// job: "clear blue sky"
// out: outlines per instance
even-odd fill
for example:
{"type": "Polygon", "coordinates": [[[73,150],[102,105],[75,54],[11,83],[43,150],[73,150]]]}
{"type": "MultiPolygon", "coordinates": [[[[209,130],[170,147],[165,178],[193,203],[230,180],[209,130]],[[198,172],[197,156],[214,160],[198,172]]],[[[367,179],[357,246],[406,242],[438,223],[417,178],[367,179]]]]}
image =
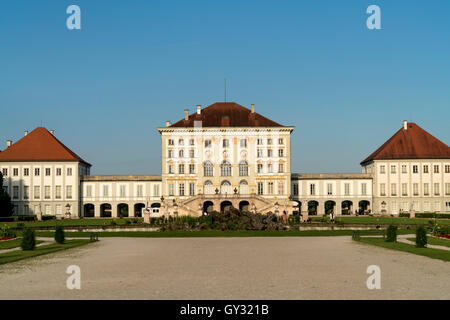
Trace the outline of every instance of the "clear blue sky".
{"type": "Polygon", "coordinates": [[[378,1],[322,1],[263,1],[259,0],[217,1],[94,1],[5,1],[0,8],[0,148],[4,149],[7,139],[19,140],[26,129],[30,130],[40,125],[56,130],[56,136],[92,165],[94,174],[137,174],[160,173],[160,136],[156,129],[168,120],[175,121],[183,117],[183,110],[187,107],[193,112],[196,104],[206,105],[223,100],[223,78],[228,80],[228,100],[247,106],[254,103],[258,112],[282,124],[296,126],[292,139],[292,168],[294,172],[360,172],[359,162],[400,128],[404,119],[415,122],[446,143],[450,143],[450,1],[378,1]],[[81,6],[82,30],[66,29],[66,9],[71,3],[81,6]],[[382,30],[368,30],[366,9],[371,3],[381,6],[382,30]]]}

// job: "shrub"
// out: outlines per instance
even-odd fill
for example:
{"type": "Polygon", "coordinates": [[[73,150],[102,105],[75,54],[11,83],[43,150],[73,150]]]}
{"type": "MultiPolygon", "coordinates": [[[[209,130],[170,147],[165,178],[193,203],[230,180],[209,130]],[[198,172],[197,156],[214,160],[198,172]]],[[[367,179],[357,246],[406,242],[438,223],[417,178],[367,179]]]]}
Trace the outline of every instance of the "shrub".
{"type": "Polygon", "coordinates": [[[34,250],[36,245],[35,233],[34,230],[28,228],[24,230],[21,245],[22,250],[34,250]]]}
{"type": "Polygon", "coordinates": [[[410,217],[410,213],[401,213],[400,212],[399,217],[409,218],[410,217]]]}
{"type": "Polygon", "coordinates": [[[48,215],[43,215],[42,217],[42,221],[53,220],[57,219],[56,218],[56,216],[48,215]]]}
{"type": "Polygon", "coordinates": [[[125,223],[127,225],[131,224],[131,222],[128,218],[127,220],[126,218],[125,223]]]}
{"type": "Polygon", "coordinates": [[[57,226],[55,230],[55,237],[54,237],[56,242],[60,244],[63,244],[65,241],[65,237],[64,230],[62,226],[57,226]]]}
{"type": "Polygon", "coordinates": [[[17,230],[23,230],[25,228],[25,224],[22,222],[17,222],[16,227],[17,230]]]}
{"type": "Polygon", "coordinates": [[[0,230],[0,238],[4,238],[3,237],[7,238],[16,237],[16,235],[15,233],[10,227],[6,225],[2,225],[1,229],[0,230]]]}
{"type": "Polygon", "coordinates": [[[113,226],[117,225],[116,224],[115,220],[111,220],[111,225],[113,226]]]}
{"type": "Polygon", "coordinates": [[[423,226],[419,226],[416,230],[416,246],[420,248],[422,248],[426,247],[427,243],[427,236],[425,228],[423,226]]]}
{"type": "Polygon", "coordinates": [[[387,229],[386,236],[386,242],[396,242],[397,238],[397,226],[391,225],[389,225],[387,229]]]}

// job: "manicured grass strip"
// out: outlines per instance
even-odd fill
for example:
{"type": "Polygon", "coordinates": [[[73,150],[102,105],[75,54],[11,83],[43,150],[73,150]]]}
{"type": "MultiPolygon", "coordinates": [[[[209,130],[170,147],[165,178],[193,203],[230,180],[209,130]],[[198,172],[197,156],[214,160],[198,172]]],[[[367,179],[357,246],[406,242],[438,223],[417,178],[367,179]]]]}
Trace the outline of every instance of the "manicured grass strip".
{"type": "MultiPolygon", "coordinates": [[[[450,240],[442,239],[431,237],[427,237],[427,240],[428,244],[435,245],[450,247],[450,240]]],[[[408,240],[415,242],[415,238],[408,238],[408,240]]]]}
{"type": "MultiPolygon", "coordinates": [[[[399,224],[406,225],[425,225],[429,224],[429,220],[435,221],[434,219],[428,218],[418,218],[410,219],[412,218],[389,217],[376,217],[365,216],[361,217],[337,217],[335,220],[344,224],[370,224],[368,225],[377,224],[388,224],[401,225],[399,224]]],[[[436,223],[450,225],[450,219],[436,219],[436,223]]]]}
{"type": "Polygon", "coordinates": [[[387,242],[382,238],[360,238],[359,242],[365,243],[389,249],[401,251],[410,253],[424,256],[435,259],[439,259],[445,261],[450,261],[450,251],[437,249],[427,248],[418,248],[414,245],[404,243],[396,242],[387,242]]]}
{"type": "MultiPolygon", "coordinates": [[[[0,244],[0,250],[10,249],[13,248],[18,247],[21,245],[22,239],[20,238],[15,239],[6,241],[1,241],[0,244]]],[[[42,243],[44,241],[38,240],[36,240],[36,244],[42,243]]]]}
{"type": "Polygon", "coordinates": [[[35,250],[27,251],[17,250],[5,253],[0,254],[0,264],[4,264],[20,260],[34,257],[47,254],[80,246],[84,245],[90,242],[89,240],[85,239],[78,239],[76,240],[68,240],[63,244],[57,244],[57,243],[36,247],[35,250]]]}
{"type": "MultiPolygon", "coordinates": [[[[204,230],[206,231],[176,231],[148,232],[144,231],[140,232],[98,232],[99,237],[151,237],[155,238],[176,237],[290,237],[313,236],[351,236],[353,231],[351,230],[316,230],[294,231],[253,231],[249,230],[233,231],[204,230]]],[[[65,237],[89,237],[90,233],[88,232],[65,232],[65,237]]],[[[383,231],[379,230],[361,230],[360,235],[381,235],[383,231]]],[[[35,236],[46,237],[53,237],[55,232],[38,231],[35,236]]],[[[400,229],[397,234],[412,234],[416,232],[412,230],[400,229]]]]}

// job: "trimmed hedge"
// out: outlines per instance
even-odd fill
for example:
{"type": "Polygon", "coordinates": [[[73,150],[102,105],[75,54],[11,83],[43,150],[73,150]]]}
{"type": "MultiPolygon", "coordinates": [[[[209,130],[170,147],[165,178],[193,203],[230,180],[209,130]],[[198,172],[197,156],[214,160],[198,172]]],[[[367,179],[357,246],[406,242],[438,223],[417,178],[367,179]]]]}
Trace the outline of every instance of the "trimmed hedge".
{"type": "Polygon", "coordinates": [[[410,213],[401,213],[400,212],[399,217],[409,218],[410,217],[410,213]]]}
{"type": "Polygon", "coordinates": [[[62,226],[57,226],[55,230],[55,240],[57,243],[62,244],[65,242],[65,237],[64,230],[62,226]]]}
{"type": "Polygon", "coordinates": [[[438,213],[416,213],[416,218],[431,218],[446,219],[450,219],[450,214],[438,213]]]}
{"type": "Polygon", "coordinates": [[[36,245],[35,233],[34,230],[28,228],[24,230],[21,245],[22,250],[34,250],[36,245]]]}
{"type": "Polygon", "coordinates": [[[386,231],[386,242],[396,242],[397,240],[397,226],[391,225],[390,224],[386,231]]]}
{"type": "Polygon", "coordinates": [[[425,248],[427,244],[427,236],[425,228],[422,226],[421,226],[416,229],[416,246],[420,248],[425,248]]]}

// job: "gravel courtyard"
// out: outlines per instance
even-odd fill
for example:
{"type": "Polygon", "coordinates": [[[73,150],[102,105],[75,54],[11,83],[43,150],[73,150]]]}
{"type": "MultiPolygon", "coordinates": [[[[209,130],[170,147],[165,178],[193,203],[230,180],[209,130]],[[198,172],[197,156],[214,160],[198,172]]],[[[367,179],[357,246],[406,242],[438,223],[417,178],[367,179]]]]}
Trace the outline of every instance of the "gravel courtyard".
{"type": "Polygon", "coordinates": [[[66,251],[0,266],[0,299],[450,299],[450,263],[442,261],[353,242],[350,237],[300,237],[256,238],[102,238],[99,242],[66,251]],[[81,269],[81,290],[70,290],[66,288],[66,268],[70,265],[78,265],[81,269]],[[381,290],[369,290],[366,286],[366,270],[369,265],[378,265],[381,269],[381,290]]]}

